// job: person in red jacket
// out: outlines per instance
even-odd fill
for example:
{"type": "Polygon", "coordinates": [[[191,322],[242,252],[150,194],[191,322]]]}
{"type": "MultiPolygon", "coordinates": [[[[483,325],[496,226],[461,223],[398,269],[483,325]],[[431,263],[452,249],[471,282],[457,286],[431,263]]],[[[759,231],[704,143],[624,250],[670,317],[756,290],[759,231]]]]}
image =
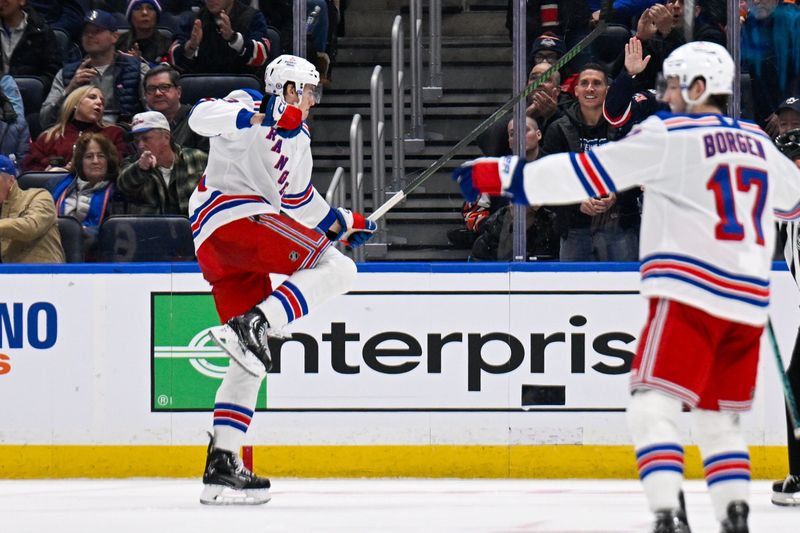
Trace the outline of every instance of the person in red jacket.
{"type": "Polygon", "coordinates": [[[68,95],[61,107],[59,118],[56,124],[42,133],[31,145],[29,153],[22,162],[22,171],[46,171],[64,168],[73,157],[73,147],[81,133],[89,131],[100,133],[109,138],[123,157],[129,154],[131,150],[125,139],[125,132],[121,127],[103,122],[104,102],[103,94],[99,86],[87,85],[77,89],[68,95]]]}

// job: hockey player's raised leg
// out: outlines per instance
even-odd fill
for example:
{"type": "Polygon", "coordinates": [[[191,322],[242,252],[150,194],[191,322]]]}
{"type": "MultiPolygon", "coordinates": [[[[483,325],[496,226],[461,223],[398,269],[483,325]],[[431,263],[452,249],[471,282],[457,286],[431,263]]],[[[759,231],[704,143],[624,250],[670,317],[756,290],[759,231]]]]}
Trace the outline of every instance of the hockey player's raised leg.
{"type": "Polygon", "coordinates": [[[684,450],[680,444],[677,423],[682,407],[681,401],[660,391],[645,389],[634,390],[627,412],[628,425],[635,448],[640,478],[651,510],[656,515],[652,533],[690,533],[682,498],[681,488],[684,469],[684,450]]]}
{"type": "Polygon", "coordinates": [[[271,328],[280,328],[300,318],[332,298],[347,292],[354,284],[357,272],[355,263],[333,247],[326,249],[314,268],[297,271],[275,289],[269,297],[255,308],[265,316],[271,328]]]}
{"type": "Polygon", "coordinates": [[[750,476],[750,459],[747,447],[741,432],[738,414],[733,413],[698,409],[694,411],[694,430],[701,452],[706,480],[716,517],[721,522],[721,533],[748,533],[747,519],[749,512],[748,504],[750,476]]]}
{"type": "Polygon", "coordinates": [[[255,377],[232,359],[222,383],[216,394],[214,414],[214,433],[209,444],[203,480],[204,487],[200,498],[201,503],[215,505],[238,504],[257,504],[266,503],[270,498],[269,491],[270,483],[268,479],[256,476],[243,465],[238,453],[250,424],[253,415],[258,393],[263,377],[255,377]]]}

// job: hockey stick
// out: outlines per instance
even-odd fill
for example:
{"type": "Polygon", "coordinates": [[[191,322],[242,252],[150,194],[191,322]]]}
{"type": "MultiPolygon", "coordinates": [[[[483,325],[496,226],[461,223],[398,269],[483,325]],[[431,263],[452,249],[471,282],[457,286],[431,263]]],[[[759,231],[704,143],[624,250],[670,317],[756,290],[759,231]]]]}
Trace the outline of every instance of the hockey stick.
{"type": "Polygon", "coordinates": [[[525,98],[586,48],[605,30],[612,7],[613,0],[604,0],[601,12],[600,20],[595,28],[547,70],[541,74],[537,80],[529,84],[522,90],[476,127],[452,148],[443,155],[413,181],[400,191],[396,193],[370,215],[368,219],[374,221],[379,220],[388,211],[406,198],[409,194],[437,172],[459,151],[464,148],[488,128],[506,115],[518,101],[525,98]]]}
{"type": "Polygon", "coordinates": [[[767,325],[767,329],[775,358],[776,364],[782,383],[784,395],[791,424],[793,428],[793,433],[796,440],[800,440],[800,415],[796,401],[784,367],[783,362],[777,342],[771,319],[768,319],[767,325]]]}

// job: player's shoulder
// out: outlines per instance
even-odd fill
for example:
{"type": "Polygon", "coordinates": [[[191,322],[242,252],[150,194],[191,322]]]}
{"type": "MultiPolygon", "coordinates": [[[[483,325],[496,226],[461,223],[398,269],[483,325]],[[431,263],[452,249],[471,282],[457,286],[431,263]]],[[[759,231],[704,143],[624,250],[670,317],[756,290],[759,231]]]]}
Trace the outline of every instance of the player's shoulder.
{"type": "Polygon", "coordinates": [[[265,96],[259,91],[247,88],[242,88],[230,92],[223,100],[233,103],[239,103],[247,107],[257,113],[265,96]]]}

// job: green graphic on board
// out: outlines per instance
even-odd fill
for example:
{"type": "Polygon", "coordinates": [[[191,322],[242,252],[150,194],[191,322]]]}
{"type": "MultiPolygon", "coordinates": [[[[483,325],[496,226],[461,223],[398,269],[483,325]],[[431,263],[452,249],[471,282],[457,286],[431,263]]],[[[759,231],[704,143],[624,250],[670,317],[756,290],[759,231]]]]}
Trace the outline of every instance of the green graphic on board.
{"type": "MultiPolygon", "coordinates": [[[[152,314],[151,337],[152,392],[151,405],[153,411],[213,410],[215,395],[229,364],[227,354],[213,342],[208,333],[209,329],[220,325],[211,294],[151,293],[152,314]]],[[[258,397],[256,409],[266,409],[265,379],[258,397]]]]}

